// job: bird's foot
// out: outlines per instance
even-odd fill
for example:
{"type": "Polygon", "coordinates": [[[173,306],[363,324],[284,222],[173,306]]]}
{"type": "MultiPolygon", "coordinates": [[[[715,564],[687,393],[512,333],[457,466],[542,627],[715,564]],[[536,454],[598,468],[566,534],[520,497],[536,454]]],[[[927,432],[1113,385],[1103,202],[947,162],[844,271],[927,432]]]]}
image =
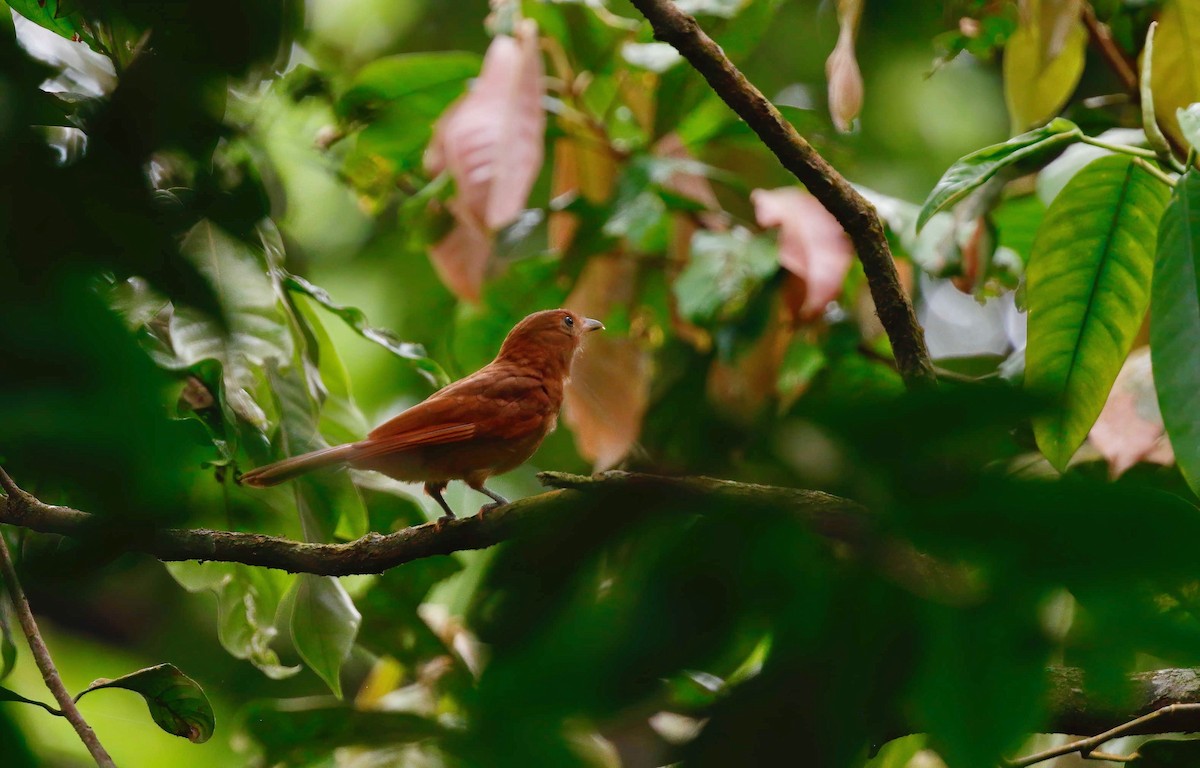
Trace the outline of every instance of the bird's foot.
{"type": "Polygon", "coordinates": [[[499,502],[492,502],[482,505],[478,513],[478,519],[483,520],[487,513],[491,512],[504,505],[499,502]]]}
{"type": "Polygon", "coordinates": [[[435,532],[441,533],[445,525],[446,521],[457,519],[453,513],[448,513],[434,520],[435,532]]]}

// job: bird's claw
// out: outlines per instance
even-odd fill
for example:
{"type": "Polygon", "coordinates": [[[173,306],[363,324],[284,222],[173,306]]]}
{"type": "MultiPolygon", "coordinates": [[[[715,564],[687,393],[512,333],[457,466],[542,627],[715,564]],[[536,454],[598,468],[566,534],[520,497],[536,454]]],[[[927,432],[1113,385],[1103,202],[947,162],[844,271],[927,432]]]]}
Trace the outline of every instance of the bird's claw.
{"type": "Polygon", "coordinates": [[[441,533],[447,520],[457,519],[453,513],[448,513],[434,520],[435,532],[441,533]]]}
{"type": "Polygon", "coordinates": [[[478,513],[478,519],[483,520],[486,514],[493,511],[503,505],[498,502],[491,502],[482,505],[478,513]]]}

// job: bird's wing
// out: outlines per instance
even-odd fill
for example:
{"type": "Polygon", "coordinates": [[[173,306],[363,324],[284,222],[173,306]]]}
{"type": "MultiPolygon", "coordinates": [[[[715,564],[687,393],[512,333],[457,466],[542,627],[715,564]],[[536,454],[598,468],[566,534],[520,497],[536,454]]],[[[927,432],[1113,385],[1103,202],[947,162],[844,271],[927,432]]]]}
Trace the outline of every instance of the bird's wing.
{"type": "Polygon", "coordinates": [[[459,442],[475,438],[508,439],[519,438],[540,427],[549,411],[556,410],[539,377],[488,367],[442,390],[373,430],[356,451],[356,458],[366,458],[416,447],[459,442]]]}

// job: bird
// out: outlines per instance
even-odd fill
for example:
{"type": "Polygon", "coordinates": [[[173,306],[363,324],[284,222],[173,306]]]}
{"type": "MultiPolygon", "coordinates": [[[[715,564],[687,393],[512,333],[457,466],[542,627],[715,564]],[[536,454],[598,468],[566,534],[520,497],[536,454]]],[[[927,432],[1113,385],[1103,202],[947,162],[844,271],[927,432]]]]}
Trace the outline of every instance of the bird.
{"type": "Polygon", "coordinates": [[[364,440],[320,449],[251,470],[238,478],[242,485],[257,488],[272,486],[317,469],[338,466],[377,471],[402,482],[419,482],[445,513],[436,524],[457,517],[441,494],[452,480],[460,480],[493,501],[481,507],[479,515],[510,502],[484,484],[489,478],[511,471],[528,460],[555,426],[572,365],[586,334],[604,329],[603,323],[566,309],[550,309],[527,315],[507,334],[495,359],[474,373],[451,384],[372,430],[364,440]]]}

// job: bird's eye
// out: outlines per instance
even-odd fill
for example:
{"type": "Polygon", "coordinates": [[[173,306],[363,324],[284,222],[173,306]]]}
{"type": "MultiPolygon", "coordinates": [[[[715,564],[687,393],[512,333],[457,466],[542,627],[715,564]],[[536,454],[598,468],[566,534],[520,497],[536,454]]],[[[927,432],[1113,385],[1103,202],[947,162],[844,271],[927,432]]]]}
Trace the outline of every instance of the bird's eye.
{"type": "Polygon", "coordinates": [[[574,326],[574,320],[570,315],[565,316],[563,321],[566,326],[570,328],[574,326]]]}

